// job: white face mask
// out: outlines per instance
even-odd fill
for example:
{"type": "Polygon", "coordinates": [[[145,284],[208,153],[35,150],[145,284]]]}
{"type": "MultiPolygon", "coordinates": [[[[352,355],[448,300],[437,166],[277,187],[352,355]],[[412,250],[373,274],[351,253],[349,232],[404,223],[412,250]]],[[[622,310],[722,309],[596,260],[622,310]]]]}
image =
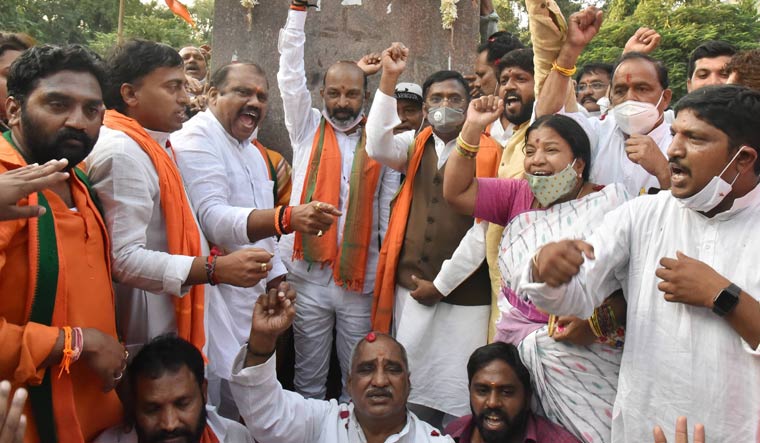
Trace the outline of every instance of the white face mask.
{"type": "Polygon", "coordinates": [[[599,110],[597,115],[602,115],[606,114],[610,107],[610,101],[608,97],[604,96],[597,100],[597,105],[599,106],[600,110],[599,110]]]}
{"type": "Polygon", "coordinates": [[[726,182],[722,177],[723,174],[731,164],[738,156],[745,147],[741,147],[734,157],[729,161],[720,174],[712,178],[710,182],[706,185],[698,192],[692,196],[678,199],[684,206],[690,209],[701,212],[708,212],[713,209],[724,200],[727,195],[731,192],[733,185],[740,175],[738,173],[731,183],[726,182]]]}
{"type": "Polygon", "coordinates": [[[656,105],[646,102],[641,102],[633,100],[629,100],[615,106],[612,110],[614,116],[617,124],[624,133],[630,135],[637,134],[644,135],[651,131],[660,117],[660,113],[658,107],[664,95],[663,91],[656,105]]]}
{"type": "Polygon", "coordinates": [[[364,117],[364,113],[362,110],[357,116],[350,120],[337,120],[331,117],[324,106],[322,112],[323,117],[332,125],[334,129],[341,132],[345,132],[353,128],[361,122],[364,117]]]}

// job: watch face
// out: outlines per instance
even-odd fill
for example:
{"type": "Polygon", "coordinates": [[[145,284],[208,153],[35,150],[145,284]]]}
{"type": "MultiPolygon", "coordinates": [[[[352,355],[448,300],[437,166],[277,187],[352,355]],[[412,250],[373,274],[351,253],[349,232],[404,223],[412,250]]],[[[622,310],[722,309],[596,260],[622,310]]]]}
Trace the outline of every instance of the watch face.
{"type": "Polygon", "coordinates": [[[734,285],[732,285],[720,292],[720,294],[714,299],[714,304],[713,311],[719,315],[723,316],[731,312],[738,302],[739,299],[740,289],[734,285]]]}

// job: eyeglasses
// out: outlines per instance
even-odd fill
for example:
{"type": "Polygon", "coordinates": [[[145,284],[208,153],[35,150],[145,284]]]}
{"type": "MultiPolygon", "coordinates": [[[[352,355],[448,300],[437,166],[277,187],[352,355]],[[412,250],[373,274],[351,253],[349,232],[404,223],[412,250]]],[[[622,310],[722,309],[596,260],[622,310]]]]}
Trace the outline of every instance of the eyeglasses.
{"type": "Polygon", "coordinates": [[[446,97],[438,96],[433,96],[428,98],[428,103],[433,106],[438,106],[442,104],[446,101],[450,105],[456,107],[460,107],[465,103],[465,99],[459,96],[446,97]]]}
{"type": "Polygon", "coordinates": [[[577,93],[581,93],[585,91],[585,90],[589,88],[592,90],[597,92],[607,90],[608,84],[601,82],[592,82],[588,84],[583,83],[579,84],[577,89],[577,93]]]}

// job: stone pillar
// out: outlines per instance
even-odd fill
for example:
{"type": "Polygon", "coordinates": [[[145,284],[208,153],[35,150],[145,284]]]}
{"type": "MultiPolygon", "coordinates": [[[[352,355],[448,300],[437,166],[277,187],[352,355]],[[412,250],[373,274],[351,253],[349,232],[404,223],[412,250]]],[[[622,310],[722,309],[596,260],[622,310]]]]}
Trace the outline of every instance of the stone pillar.
{"type": "MultiPolygon", "coordinates": [[[[400,41],[410,48],[410,60],[401,81],[411,81],[421,84],[428,75],[438,70],[450,68],[465,73],[472,72],[478,39],[478,12],[470,0],[460,0],[458,4],[458,19],[454,26],[454,33],[441,29],[440,0],[334,0],[321,0],[321,11],[310,8],[306,29],[307,36],[305,55],[307,82],[313,98],[313,107],[322,108],[322,101],[319,94],[324,72],[333,63],[340,60],[357,60],[367,53],[382,51],[395,41],[400,41]],[[341,3],[359,3],[346,7],[341,3]]],[[[252,26],[249,32],[245,16],[246,12],[238,0],[216,0],[213,36],[213,56],[212,65],[214,69],[231,61],[236,54],[239,61],[253,61],[266,70],[270,86],[269,113],[262,125],[260,135],[262,142],[290,158],[291,150],[283,118],[281,101],[276,81],[279,55],[277,45],[279,31],[286,21],[289,0],[262,0],[253,10],[252,26]]],[[[374,94],[379,78],[379,74],[370,79],[370,89],[374,94]]]]}

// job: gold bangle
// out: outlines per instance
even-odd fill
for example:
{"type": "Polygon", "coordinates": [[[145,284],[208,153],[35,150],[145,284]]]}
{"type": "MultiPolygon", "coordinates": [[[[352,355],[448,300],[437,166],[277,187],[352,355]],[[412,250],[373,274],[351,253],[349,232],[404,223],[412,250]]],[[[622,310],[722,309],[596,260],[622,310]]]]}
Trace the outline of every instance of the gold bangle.
{"type": "Polygon", "coordinates": [[[479,144],[477,145],[472,145],[464,141],[460,134],[457,139],[457,143],[461,145],[465,150],[472,151],[476,152],[479,148],[479,144]]]}
{"type": "Polygon", "coordinates": [[[556,71],[560,74],[566,77],[572,77],[577,71],[577,66],[574,65],[572,68],[568,68],[560,67],[555,60],[552,64],[552,70],[556,71]]]}

